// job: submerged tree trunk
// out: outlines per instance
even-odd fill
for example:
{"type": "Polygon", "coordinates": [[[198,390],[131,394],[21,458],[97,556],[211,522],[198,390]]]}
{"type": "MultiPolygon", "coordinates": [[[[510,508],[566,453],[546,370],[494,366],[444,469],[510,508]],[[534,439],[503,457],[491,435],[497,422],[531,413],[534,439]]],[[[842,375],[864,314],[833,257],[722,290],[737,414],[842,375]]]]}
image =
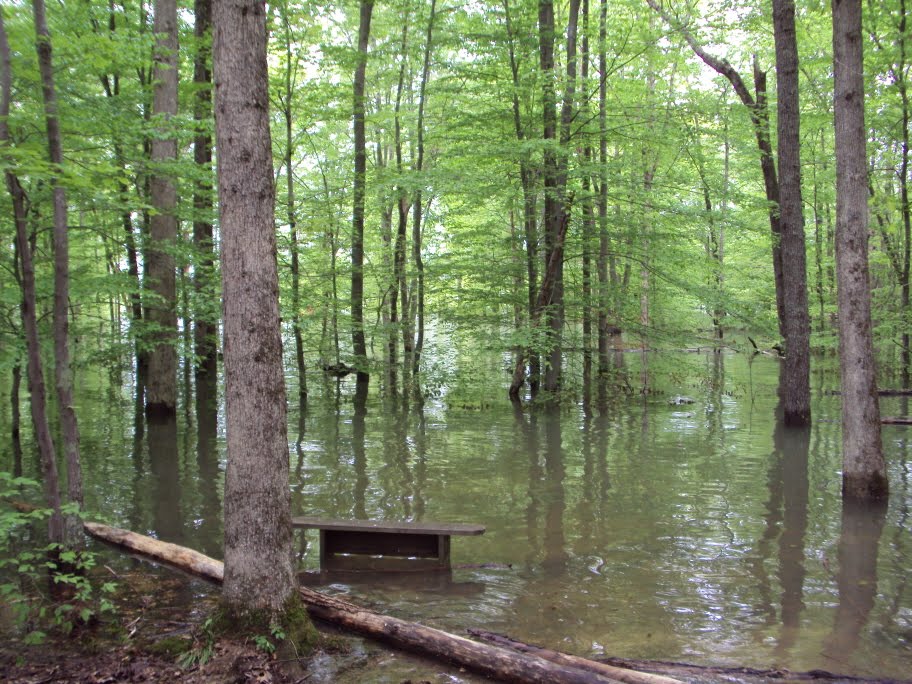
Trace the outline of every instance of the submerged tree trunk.
{"type": "Polygon", "coordinates": [[[801,189],[798,63],[794,0],[773,0],[773,18],[776,59],[778,106],[777,128],[778,132],[779,203],[784,307],[786,314],[784,322],[785,356],[784,419],[786,425],[802,426],[809,425],[811,416],[809,376],[810,358],[810,326],[808,304],[803,206],[801,189]]]}
{"type": "Polygon", "coordinates": [[[368,369],[363,307],[364,279],[364,226],[366,170],[365,97],[364,98],[367,55],[373,0],[360,0],[360,19],[359,23],[357,65],[355,70],[353,92],[354,166],[351,257],[352,263],[351,288],[352,320],[352,336],[355,365],[359,376],[367,377],[368,369]]]}
{"type": "MultiPolygon", "coordinates": [[[[69,501],[81,509],[83,502],[82,476],[79,449],[79,430],[74,406],[72,372],[70,360],[68,315],[69,297],[69,250],[67,204],[66,193],[61,181],[63,159],[61,134],[57,108],[57,99],[53,73],[51,42],[43,0],[33,0],[38,59],[41,76],[49,155],[55,174],[52,179],[54,227],[53,234],[54,260],[54,287],[53,328],[56,390],[67,476],[67,492],[69,501]]],[[[66,545],[77,545],[81,540],[81,525],[77,516],[66,517],[66,545]]]]}
{"type": "Polygon", "coordinates": [[[282,366],[276,242],[274,227],[274,189],[268,107],[265,2],[249,0],[237,2],[217,2],[213,6],[215,91],[224,324],[224,355],[228,462],[225,479],[225,579],[222,598],[230,610],[240,613],[259,611],[278,616],[293,593],[296,579],[293,572],[285,386],[282,366]]]}
{"type": "Polygon", "coordinates": [[[836,243],[843,437],[843,496],[848,499],[869,500],[885,499],[888,493],[888,484],[882,450],[880,421],[873,350],[868,257],[866,134],[864,119],[864,90],[860,0],[833,0],[833,50],[835,85],[835,127],[837,178],[837,218],[836,243]]]}
{"type": "MultiPolygon", "coordinates": [[[[4,172],[6,184],[11,197],[22,282],[22,303],[21,310],[27,350],[27,373],[30,392],[30,405],[41,464],[46,505],[52,510],[48,522],[49,542],[64,543],[64,522],[61,513],[59,486],[55,451],[46,413],[47,404],[37,324],[35,274],[31,247],[28,239],[26,206],[28,200],[18,179],[12,170],[13,164],[8,164],[4,172]]],[[[10,49],[3,20],[2,6],[0,8],[0,150],[5,158],[8,154],[10,138],[8,123],[12,90],[10,49]]]]}
{"type": "Polygon", "coordinates": [[[147,247],[147,273],[151,297],[146,300],[146,319],[153,327],[152,337],[155,342],[150,354],[146,392],[146,412],[172,416],[176,411],[177,383],[177,366],[176,271],[174,251],[177,243],[178,223],[176,215],[177,201],[176,183],[167,164],[177,160],[177,139],[167,130],[168,122],[178,114],[178,49],[177,10],[175,0],[155,0],[154,18],[155,44],[153,84],[153,115],[163,118],[163,129],[153,139],[151,145],[152,176],[150,201],[154,211],[150,221],[150,243],[147,247]]]}

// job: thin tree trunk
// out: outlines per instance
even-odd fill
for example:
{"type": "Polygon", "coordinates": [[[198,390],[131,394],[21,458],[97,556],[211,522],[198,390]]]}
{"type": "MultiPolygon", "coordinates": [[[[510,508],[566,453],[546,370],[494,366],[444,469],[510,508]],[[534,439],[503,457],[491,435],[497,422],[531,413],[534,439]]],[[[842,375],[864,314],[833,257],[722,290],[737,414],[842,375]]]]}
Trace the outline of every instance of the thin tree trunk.
{"type": "Polygon", "coordinates": [[[600,387],[604,387],[604,381],[609,371],[608,338],[609,280],[608,267],[609,237],[608,233],[607,142],[607,0],[601,0],[600,9],[599,37],[599,180],[598,201],[599,251],[597,268],[598,274],[598,312],[597,316],[598,342],[598,373],[601,380],[600,387]]]}
{"type": "MultiPolygon", "coordinates": [[[[26,339],[27,357],[27,371],[30,394],[30,405],[42,470],[46,505],[53,511],[47,521],[49,542],[61,543],[65,541],[64,521],[62,516],[55,451],[46,413],[46,397],[37,324],[35,274],[27,227],[27,197],[18,179],[12,170],[13,164],[8,162],[4,174],[7,187],[11,197],[16,235],[16,244],[21,268],[22,302],[21,311],[26,339]]],[[[9,150],[10,136],[8,126],[12,87],[11,72],[11,54],[4,23],[2,7],[0,7],[0,150],[5,158],[9,150]]]]}
{"type": "MultiPolygon", "coordinates": [[[[52,180],[54,227],[53,235],[54,257],[54,303],[53,312],[55,379],[67,476],[67,490],[69,502],[81,508],[83,503],[82,477],[79,450],[79,431],[74,406],[72,372],[70,363],[68,313],[69,297],[69,252],[67,202],[65,190],[61,182],[63,158],[62,144],[53,74],[51,42],[43,0],[33,0],[38,59],[41,76],[49,155],[55,174],[52,180]]],[[[78,544],[81,539],[79,516],[66,516],[65,543],[70,546],[78,544]]]]}
{"type": "Polygon", "coordinates": [[[360,377],[367,378],[367,357],[363,308],[364,276],[364,211],[366,175],[365,112],[364,96],[367,55],[373,0],[360,0],[360,15],[358,39],[358,59],[354,77],[353,94],[354,164],[353,199],[353,221],[351,255],[352,265],[351,288],[352,316],[352,338],[356,369],[360,377]]]}
{"type": "Polygon", "coordinates": [[[297,87],[293,66],[297,64],[294,54],[294,46],[287,4],[282,11],[283,26],[285,31],[286,64],[285,79],[285,91],[282,97],[283,113],[285,124],[285,143],[286,203],[290,237],[290,267],[292,279],[292,324],[296,365],[298,376],[298,401],[302,408],[306,403],[308,393],[307,389],[306,368],[303,346],[300,305],[300,266],[296,200],[294,184],[293,162],[294,152],[292,97],[297,87]]]}
{"type": "Polygon", "coordinates": [[[155,211],[150,220],[150,241],[146,252],[150,297],[146,302],[146,319],[153,327],[154,345],[150,353],[146,393],[146,411],[151,414],[172,415],[176,412],[177,332],[176,305],[176,268],[174,252],[177,242],[177,197],[176,182],[166,165],[177,160],[177,140],[167,130],[167,122],[178,114],[178,51],[177,12],[175,0],[155,0],[154,19],[155,42],[153,84],[153,115],[163,118],[165,127],[151,142],[151,159],[153,167],[150,190],[150,202],[155,211]]]}
{"type": "MultiPolygon", "coordinates": [[[[523,220],[524,228],[523,237],[526,249],[527,303],[527,320],[531,321],[534,311],[537,297],[538,261],[538,235],[535,181],[535,174],[528,154],[524,153],[519,159],[521,184],[523,199],[523,220]]],[[[512,108],[515,133],[520,144],[527,138],[521,116],[519,93],[521,87],[518,64],[515,51],[515,35],[512,25],[509,0],[503,0],[512,78],[512,108]]],[[[537,393],[539,383],[540,367],[538,352],[531,346],[519,352],[523,355],[523,365],[528,358],[530,391],[533,399],[537,393]]]]}
{"type": "Polygon", "coordinates": [[[214,3],[213,9],[216,130],[222,267],[225,382],[228,462],[225,479],[225,579],[222,598],[230,610],[240,613],[262,611],[273,616],[281,613],[294,591],[295,577],[293,572],[285,386],[282,365],[276,241],[274,227],[274,188],[268,105],[265,4],[262,0],[214,3]]]}
{"type": "Polygon", "coordinates": [[[413,201],[412,246],[413,260],[416,272],[416,279],[415,308],[416,312],[415,335],[412,356],[412,372],[414,376],[418,375],[425,334],[425,276],[422,255],[422,191],[425,149],[424,142],[424,116],[433,44],[433,30],[436,13],[436,0],[431,0],[430,12],[428,21],[421,79],[419,91],[419,102],[417,124],[417,145],[415,171],[418,176],[417,187],[413,201]]]}
{"type": "Polygon", "coordinates": [[[771,142],[768,106],[766,98],[766,73],[759,68],[759,63],[755,56],[753,71],[754,75],[755,95],[751,95],[741,76],[727,60],[718,58],[708,53],[696,40],[689,30],[672,19],[656,0],[646,0],[650,7],[661,15],[667,23],[681,33],[693,52],[707,65],[730,82],[740,100],[748,110],[753,125],[756,140],[760,154],[760,162],[767,201],[769,205],[769,219],[772,237],[772,256],[776,294],[777,316],[780,334],[785,337],[785,319],[782,265],[780,253],[779,188],[771,142]]]}
{"type": "Polygon", "coordinates": [[[861,34],[861,0],[833,0],[833,47],[835,98],[835,127],[837,178],[837,219],[836,240],[843,435],[843,497],[854,500],[874,500],[887,498],[888,485],[881,441],[880,414],[877,396],[872,334],[868,261],[866,134],[864,119],[863,52],[861,34]]]}
{"type": "Polygon", "coordinates": [[[211,94],[212,78],[210,69],[211,47],[211,0],[195,0],[194,8],[197,49],[194,64],[194,83],[197,87],[194,105],[194,120],[198,129],[194,139],[194,160],[198,167],[200,179],[194,184],[193,203],[195,215],[193,225],[193,239],[196,255],[193,284],[197,302],[194,325],[194,351],[196,358],[196,381],[198,385],[217,376],[217,346],[218,320],[212,314],[215,297],[214,267],[215,259],[211,216],[213,211],[212,164],[212,142],[209,130],[209,122],[212,116],[212,98],[211,94]]]}
{"type": "MultiPolygon", "coordinates": [[[[592,255],[591,250],[595,226],[591,177],[592,147],[587,143],[583,151],[583,158],[585,166],[582,182],[583,208],[582,292],[583,296],[583,318],[582,322],[583,342],[583,387],[585,410],[588,410],[591,391],[592,367],[592,298],[592,255]]],[[[583,24],[583,34],[581,52],[581,89],[585,92],[589,87],[589,0],[583,0],[582,8],[583,24]]],[[[588,104],[584,104],[585,109],[583,118],[588,120],[588,104]]]]}
{"type": "Polygon", "coordinates": [[[402,29],[401,58],[394,109],[394,150],[398,180],[395,192],[395,201],[398,218],[394,244],[393,267],[395,293],[392,297],[390,310],[391,322],[394,326],[401,326],[400,332],[403,344],[403,378],[407,381],[413,347],[413,341],[409,311],[409,293],[405,267],[408,217],[410,207],[407,190],[402,184],[403,170],[401,124],[401,105],[404,86],[407,62],[408,15],[406,15],[402,29]],[[396,306],[401,299],[401,317],[396,306]]]}
{"type": "Polygon", "coordinates": [[[798,87],[798,56],[795,26],[795,0],[773,0],[773,21],[776,57],[778,116],[777,115],[781,251],[784,302],[785,374],[783,403],[785,424],[793,426],[809,426],[811,417],[809,376],[810,358],[810,328],[808,304],[803,206],[801,186],[800,151],[800,117],[798,87]]]}
{"type": "Polygon", "coordinates": [[[894,70],[895,78],[901,97],[902,109],[902,158],[900,176],[901,211],[903,231],[902,260],[900,278],[901,297],[900,306],[902,326],[901,343],[901,376],[903,387],[909,387],[912,361],[912,351],[910,347],[909,321],[910,299],[910,253],[912,253],[912,209],[909,204],[909,177],[910,143],[909,127],[910,123],[910,106],[906,73],[906,41],[907,19],[905,0],[900,0],[900,19],[898,29],[898,44],[900,52],[900,62],[894,70]]]}

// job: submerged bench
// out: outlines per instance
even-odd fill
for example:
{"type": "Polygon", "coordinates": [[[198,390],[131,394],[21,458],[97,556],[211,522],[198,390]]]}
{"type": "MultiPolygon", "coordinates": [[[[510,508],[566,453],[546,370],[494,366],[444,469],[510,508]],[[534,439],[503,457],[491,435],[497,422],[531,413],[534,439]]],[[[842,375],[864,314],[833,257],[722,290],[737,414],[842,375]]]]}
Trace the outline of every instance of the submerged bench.
{"type": "Polygon", "coordinates": [[[318,529],[320,533],[320,563],[322,570],[340,566],[339,556],[346,555],[395,557],[421,560],[420,568],[450,569],[450,537],[454,535],[467,536],[482,535],[486,528],[479,524],[324,519],[312,517],[293,517],[293,527],[301,529],[318,529]]]}

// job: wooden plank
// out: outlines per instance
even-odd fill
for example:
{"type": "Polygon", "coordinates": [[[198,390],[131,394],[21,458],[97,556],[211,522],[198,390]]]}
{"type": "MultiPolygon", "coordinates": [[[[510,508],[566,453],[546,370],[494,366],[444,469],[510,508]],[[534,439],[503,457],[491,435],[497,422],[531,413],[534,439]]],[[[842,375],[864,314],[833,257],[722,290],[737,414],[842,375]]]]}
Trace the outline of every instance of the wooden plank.
{"type": "Polygon", "coordinates": [[[321,538],[326,556],[344,553],[366,555],[385,555],[402,557],[439,558],[438,535],[420,534],[385,533],[379,534],[374,531],[323,530],[321,538]]]}
{"type": "Polygon", "coordinates": [[[902,425],[912,425],[912,417],[881,417],[881,424],[902,425]]]}
{"type": "Polygon", "coordinates": [[[389,521],[355,520],[327,519],[314,517],[301,516],[292,518],[293,527],[303,529],[335,530],[356,532],[361,531],[372,531],[380,533],[411,534],[425,534],[471,536],[481,535],[486,531],[485,526],[478,524],[427,522],[389,521]]]}

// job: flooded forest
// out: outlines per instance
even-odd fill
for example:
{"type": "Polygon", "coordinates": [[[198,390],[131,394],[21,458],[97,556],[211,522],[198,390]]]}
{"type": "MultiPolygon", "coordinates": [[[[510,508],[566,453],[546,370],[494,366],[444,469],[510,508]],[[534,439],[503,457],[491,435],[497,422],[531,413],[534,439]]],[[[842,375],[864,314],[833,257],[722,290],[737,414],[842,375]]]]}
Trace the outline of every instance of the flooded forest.
{"type": "MultiPolygon", "coordinates": [[[[909,10],[904,0],[862,4],[860,0],[672,3],[665,0],[432,0],[60,2],[34,0],[0,5],[0,401],[0,629],[21,665],[61,637],[82,645],[102,624],[132,639],[153,599],[196,617],[176,662],[198,674],[213,655],[215,623],[275,662],[287,641],[300,658],[299,621],[323,617],[302,586],[448,635],[485,631],[584,658],[695,665],[690,681],[714,681],[736,667],[900,681],[912,672],[912,472],[910,110],[909,10]],[[445,566],[434,570],[330,572],[324,530],[303,529],[302,519],[404,527],[483,525],[484,534],[446,538],[445,566]],[[92,523],[203,553],[219,563],[215,584],[93,540],[92,523]],[[124,588],[137,573],[161,589],[124,588]]],[[[308,681],[585,681],[516,678],[470,662],[437,666],[367,642],[309,663],[308,681]]],[[[357,545],[345,554],[385,555],[357,545]]],[[[396,559],[407,569],[423,551],[396,559]]]]}

